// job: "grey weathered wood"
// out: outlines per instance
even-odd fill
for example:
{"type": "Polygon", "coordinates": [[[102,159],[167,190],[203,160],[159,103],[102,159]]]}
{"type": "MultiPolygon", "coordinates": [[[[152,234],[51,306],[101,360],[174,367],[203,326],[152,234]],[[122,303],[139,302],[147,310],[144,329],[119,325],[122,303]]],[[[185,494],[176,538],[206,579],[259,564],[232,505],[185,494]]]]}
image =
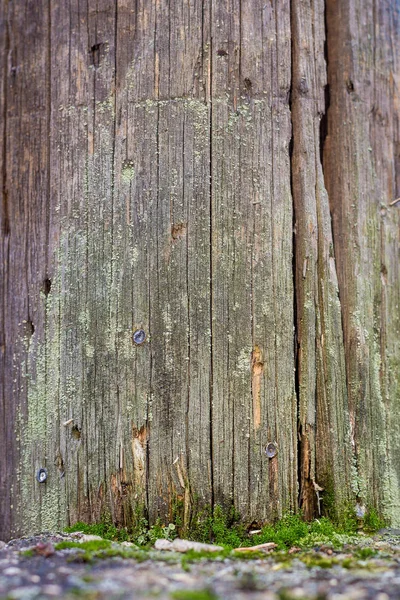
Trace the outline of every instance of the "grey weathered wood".
{"type": "MultiPolygon", "coordinates": [[[[47,220],[49,200],[49,116],[50,112],[49,91],[49,14],[47,3],[15,3],[2,2],[2,42],[2,122],[4,127],[2,185],[2,268],[4,287],[2,322],[2,368],[1,471],[1,533],[9,536],[11,523],[20,530],[28,512],[32,514],[34,505],[47,502],[42,490],[37,489],[26,503],[24,472],[29,463],[30,478],[35,478],[35,469],[46,450],[48,405],[45,391],[46,375],[44,354],[39,351],[45,335],[45,305],[41,296],[47,268],[47,220]],[[30,389],[34,385],[41,386],[41,394],[35,398],[34,410],[28,411],[30,389]],[[25,451],[25,443],[29,448],[29,455],[25,451]]],[[[35,514],[34,526],[46,529],[47,522],[35,514]]]]}
{"type": "Polygon", "coordinates": [[[327,111],[326,101],[327,83],[324,49],[325,38],[324,3],[295,0],[292,4],[292,81],[291,104],[293,131],[292,181],[295,212],[295,281],[297,312],[298,373],[299,393],[300,475],[300,503],[307,518],[311,518],[320,509],[315,484],[331,495],[332,513],[348,505],[354,493],[352,448],[350,438],[343,340],[341,321],[342,317],[337,279],[328,196],[324,183],[324,175],[321,163],[321,131],[327,111]]]}
{"type": "Polygon", "coordinates": [[[261,520],[286,511],[296,504],[296,407],[293,371],[293,300],[291,262],[292,228],[292,204],[290,192],[289,145],[291,134],[289,103],[290,73],[290,31],[289,4],[283,3],[274,10],[263,2],[227,2],[213,3],[212,16],[212,225],[213,397],[212,420],[214,489],[216,502],[227,504],[233,501],[239,512],[249,520],[261,520]],[[265,446],[272,441],[278,444],[278,455],[269,461],[265,454],[265,446]]]}
{"type": "Polygon", "coordinates": [[[132,525],[138,518],[178,520],[185,529],[214,504],[234,505],[246,522],[270,520],[298,506],[298,495],[308,518],[318,512],[314,482],[322,486],[322,509],[333,497],[338,511],[349,501],[376,507],[395,523],[399,521],[399,234],[399,205],[388,206],[400,194],[397,74],[399,49],[398,4],[320,1],[192,0],[179,4],[162,0],[71,0],[65,1],[1,0],[0,38],[2,78],[0,86],[2,191],[1,214],[1,301],[0,537],[62,526],[80,519],[92,521],[110,517],[117,525],[132,525]],[[49,471],[45,485],[34,479],[39,466],[49,471]],[[146,342],[135,346],[132,333],[143,328],[146,342]],[[277,455],[269,460],[264,450],[269,441],[276,444],[277,455]],[[325,9],[327,13],[327,67],[323,56],[325,9]],[[320,136],[320,121],[327,116],[328,137],[320,136]],[[331,97],[329,108],[323,94],[328,83],[331,97]]]}
{"type": "Polygon", "coordinates": [[[330,107],[328,113],[328,134],[324,159],[326,182],[333,218],[333,227],[340,294],[343,310],[343,325],[352,438],[357,464],[356,491],[361,504],[378,506],[392,521],[398,523],[400,518],[399,407],[399,258],[399,207],[388,207],[398,195],[398,150],[399,146],[398,113],[399,8],[398,3],[388,2],[327,2],[328,47],[328,78],[330,85],[330,107]]]}

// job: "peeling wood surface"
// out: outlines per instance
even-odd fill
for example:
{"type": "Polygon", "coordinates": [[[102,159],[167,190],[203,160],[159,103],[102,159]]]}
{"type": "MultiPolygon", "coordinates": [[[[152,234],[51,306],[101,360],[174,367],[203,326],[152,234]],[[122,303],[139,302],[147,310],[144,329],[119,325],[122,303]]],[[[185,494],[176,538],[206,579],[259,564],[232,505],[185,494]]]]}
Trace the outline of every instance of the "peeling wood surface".
{"type": "Polygon", "coordinates": [[[256,0],[189,0],[181,5],[163,0],[72,0],[64,1],[0,0],[1,79],[0,83],[2,200],[1,205],[1,302],[0,538],[111,516],[117,525],[130,524],[142,516],[165,522],[179,518],[185,528],[211,504],[234,505],[247,522],[274,519],[300,503],[309,518],[318,512],[317,489],[324,508],[333,497],[337,508],[356,501],[376,507],[399,525],[400,344],[399,205],[399,133],[397,76],[400,45],[398,3],[295,1],[263,2],[256,0]],[[39,484],[34,476],[42,466],[49,472],[46,484],[39,484]],[[270,459],[264,450],[270,442],[277,451],[270,459]]]}

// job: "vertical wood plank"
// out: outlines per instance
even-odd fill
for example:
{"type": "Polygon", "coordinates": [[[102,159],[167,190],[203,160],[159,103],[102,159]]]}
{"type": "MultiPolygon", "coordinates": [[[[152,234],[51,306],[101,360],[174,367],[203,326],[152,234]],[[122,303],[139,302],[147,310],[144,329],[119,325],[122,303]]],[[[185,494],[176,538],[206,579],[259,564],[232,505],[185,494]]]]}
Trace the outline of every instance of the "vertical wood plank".
{"type": "Polygon", "coordinates": [[[327,186],[333,217],[333,227],[340,293],[343,307],[343,321],[352,440],[357,460],[357,494],[360,505],[376,507],[397,524],[399,512],[398,409],[398,311],[397,307],[399,280],[398,258],[398,235],[399,221],[398,208],[389,206],[397,192],[396,159],[398,152],[398,113],[396,75],[399,47],[399,9],[397,3],[354,2],[327,3],[328,49],[328,75],[331,93],[331,101],[328,116],[328,135],[324,159],[327,186]]]}
{"type": "Polygon", "coordinates": [[[1,116],[0,131],[2,143],[0,147],[1,186],[0,227],[1,240],[0,249],[0,263],[2,270],[2,275],[0,279],[0,312],[1,316],[0,343],[0,378],[2,383],[0,387],[0,471],[1,475],[0,498],[0,539],[8,539],[11,533],[13,484],[13,475],[14,465],[18,464],[17,447],[15,436],[15,412],[12,406],[17,406],[12,401],[12,346],[10,342],[12,338],[13,330],[5,324],[10,322],[9,294],[8,290],[10,277],[9,268],[9,253],[10,231],[7,180],[7,101],[9,81],[8,63],[9,45],[8,16],[8,8],[6,2],[2,0],[0,4],[0,9],[2,16],[0,20],[1,76],[0,85],[0,112],[1,116]]]}
{"type": "Polygon", "coordinates": [[[29,509],[33,527],[45,529],[48,523],[46,516],[52,493],[39,485],[35,478],[38,468],[47,466],[47,452],[51,447],[48,437],[47,425],[50,408],[45,393],[35,397],[30,394],[30,387],[38,382],[44,384],[46,376],[46,363],[42,354],[40,361],[34,360],[37,349],[45,339],[45,309],[40,293],[45,279],[47,232],[48,228],[49,152],[48,136],[49,132],[49,15],[47,2],[21,2],[4,6],[6,56],[4,63],[3,98],[5,162],[3,166],[3,203],[5,220],[2,231],[4,235],[5,299],[6,308],[4,313],[6,373],[3,390],[7,415],[5,438],[6,465],[4,486],[10,489],[10,504],[6,510],[10,514],[9,533],[18,534],[23,528],[22,512],[29,509]],[[35,411],[34,419],[28,420],[33,406],[35,411]],[[29,491],[29,506],[24,505],[29,491]],[[26,43],[27,35],[31,43],[26,43]]]}
{"type": "Polygon", "coordinates": [[[212,187],[213,401],[213,460],[215,500],[226,505],[232,502],[244,518],[261,520],[278,516],[296,504],[296,441],[295,432],[296,410],[293,369],[293,298],[291,261],[292,241],[292,203],[290,191],[289,145],[291,130],[289,105],[290,69],[290,26],[288,5],[273,7],[264,3],[234,2],[213,3],[212,24],[212,187]],[[264,450],[270,441],[279,449],[277,455],[268,460],[264,450]]]}
{"type": "Polygon", "coordinates": [[[293,130],[292,178],[295,212],[297,331],[298,345],[299,416],[301,442],[300,477],[300,501],[305,517],[311,519],[321,510],[319,488],[323,487],[322,499],[329,497],[330,506],[325,508],[338,512],[351,501],[353,488],[353,461],[349,430],[349,419],[340,304],[338,290],[329,205],[321,162],[321,129],[325,122],[326,69],[324,57],[325,30],[324,17],[324,2],[312,2],[297,0],[292,3],[292,30],[293,50],[292,95],[291,99],[293,130]]]}
{"type": "Polygon", "coordinates": [[[208,111],[204,101],[204,84],[199,81],[205,76],[204,15],[200,2],[190,2],[183,7],[183,12],[166,2],[156,3],[154,65],[155,86],[154,93],[157,161],[150,167],[157,170],[156,201],[149,223],[150,237],[154,242],[150,248],[150,283],[152,392],[149,458],[149,516],[152,521],[159,516],[164,520],[180,517],[184,526],[188,526],[194,504],[210,505],[211,495],[209,430],[210,426],[209,395],[210,360],[209,239],[209,146],[208,111]],[[176,64],[181,67],[175,76],[176,64]]]}

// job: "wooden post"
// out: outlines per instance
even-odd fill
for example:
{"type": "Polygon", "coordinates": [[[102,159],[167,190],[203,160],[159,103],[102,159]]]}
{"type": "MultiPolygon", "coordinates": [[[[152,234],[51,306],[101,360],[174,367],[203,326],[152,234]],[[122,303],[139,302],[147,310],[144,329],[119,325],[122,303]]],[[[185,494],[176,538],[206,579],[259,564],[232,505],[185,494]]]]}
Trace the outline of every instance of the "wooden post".
{"type": "Polygon", "coordinates": [[[301,506],[307,519],[326,511],[335,516],[355,505],[375,508],[395,525],[400,524],[400,315],[399,206],[399,101],[397,85],[400,52],[399,3],[346,0],[188,0],[182,3],[164,0],[0,0],[1,213],[0,366],[0,538],[109,517],[118,525],[131,525],[139,518],[179,522],[185,530],[216,505],[234,506],[246,523],[269,521],[301,506]],[[45,469],[45,481],[37,481],[38,469],[45,469]]]}

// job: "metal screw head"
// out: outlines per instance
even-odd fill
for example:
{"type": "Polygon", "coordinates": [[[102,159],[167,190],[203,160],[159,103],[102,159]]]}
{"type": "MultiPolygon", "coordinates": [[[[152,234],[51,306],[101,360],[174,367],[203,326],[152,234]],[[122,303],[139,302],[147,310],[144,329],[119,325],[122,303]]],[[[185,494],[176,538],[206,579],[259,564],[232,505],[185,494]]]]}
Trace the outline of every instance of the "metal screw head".
{"type": "Polygon", "coordinates": [[[40,483],[44,483],[47,479],[47,470],[44,468],[40,468],[37,473],[36,476],[37,481],[40,483]]]}
{"type": "Polygon", "coordinates": [[[133,334],[133,340],[136,345],[140,345],[145,341],[146,337],[145,331],[142,329],[137,329],[133,334]]]}
{"type": "Polygon", "coordinates": [[[277,447],[276,443],[272,442],[269,442],[266,447],[265,452],[268,458],[270,458],[270,459],[276,456],[277,452],[277,447]]]}

